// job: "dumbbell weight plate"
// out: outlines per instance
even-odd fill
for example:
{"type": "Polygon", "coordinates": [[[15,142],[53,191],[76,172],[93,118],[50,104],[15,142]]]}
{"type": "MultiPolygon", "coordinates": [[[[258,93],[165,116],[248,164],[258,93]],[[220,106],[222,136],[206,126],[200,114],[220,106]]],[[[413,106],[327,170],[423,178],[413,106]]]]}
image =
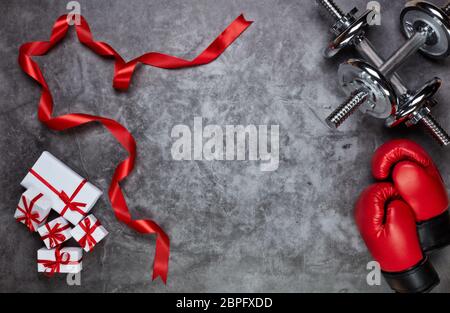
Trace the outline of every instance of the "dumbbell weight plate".
{"type": "Polygon", "coordinates": [[[323,55],[327,58],[331,58],[335,56],[339,51],[352,43],[354,39],[362,33],[363,29],[367,26],[368,22],[369,15],[372,14],[372,10],[367,10],[363,14],[341,33],[331,42],[329,44],[327,48],[323,51],[323,55]]]}
{"type": "Polygon", "coordinates": [[[435,32],[427,42],[420,50],[421,52],[430,57],[435,58],[444,58],[450,56],[450,19],[440,8],[428,2],[420,1],[409,1],[406,5],[402,12],[400,17],[402,30],[407,38],[412,37],[422,26],[429,26],[435,32]]]}
{"type": "Polygon", "coordinates": [[[356,59],[351,59],[340,65],[338,72],[339,81],[345,93],[349,96],[356,90],[363,89],[370,91],[370,95],[367,101],[361,105],[360,110],[364,113],[371,115],[377,118],[385,119],[397,112],[399,100],[391,83],[380,73],[378,69],[364,61],[356,59]]]}
{"type": "Polygon", "coordinates": [[[386,126],[392,128],[397,126],[409,120],[413,114],[421,109],[426,106],[428,101],[436,94],[440,87],[442,83],[441,79],[436,77],[428,82],[418,91],[413,95],[409,97],[406,102],[401,104],[401,106],[396,115],[390,116],[386,121],[386,126]]]}

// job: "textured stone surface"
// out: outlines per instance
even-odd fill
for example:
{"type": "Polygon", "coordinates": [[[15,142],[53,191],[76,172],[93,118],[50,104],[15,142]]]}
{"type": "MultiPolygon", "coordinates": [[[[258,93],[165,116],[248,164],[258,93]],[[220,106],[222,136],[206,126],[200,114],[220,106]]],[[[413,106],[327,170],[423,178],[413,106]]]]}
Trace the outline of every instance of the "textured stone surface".
{"type": "MultiPolygon", "coordinates": [[[[115,166],[126,155],[103,127],[93,125],[62,133],[52,132],[38,122],[36,112],[40,89],[20,69],[17,63],[18,48],[23,42],[48,39],[55,18],[66,12],[65,1],[5,0],[2,4],[4,14],[0,20],[1,105],[0,110],[0,191],[0,291],[128,291],[173,292],[270,291],[380,292],[389,290],[384,281],[381,287],[369,287],[365,281],[367,263],[371,258],[358,234],[352,217],[355,198],[364,187],[373,182],[369,170],[369,161],[375,148],[391,138],[407,137],[416,140],[430,152],[450,185],[449,151],[442,150],[418,131],[384,130],[381,121],[358,114],[337,132],[330,131],[322,121],[344,97],[337,83],[336,72],[338,64],[354,54],[350,50],[333,60],[323,60],[321,50],[330,38],[328,22],[311,0],[227,0],[81,1],[82,9],[96,39],[108,42],[127,59],[154,50],[190,58],[196,56],[242,11],[255,22],[216,62],[203,67],[173,71],[140,66],[127,93],[113,91],[111,83],[113,63],[95,55],[77,42],[72,34],[48,56],[36,58],[42,67],[55,99],[56,113],[85,112],[116,118],[136,136],[139,152],[136,169],[123,185],[133,216],[154,218],[172,238],[172,248],[168,285],[149,281],[154,249],[154,237],[138,235],[115,220],[106,194],[93,210],[111,234],[90,254],[85,254],[81,287],[68,287],[63,276],[49,280],[36,272],[36,251],[43,244],[12,219],[22,189],[18,183],[43,150],[50,151],[106,192],[115,166]],[[207,124],[280,124],[280,166],[276,172],[262,173],[255,162],[173,161],[170,152],[172,126],[181,123],[192,126],[194,116],[202,116],[207,124]]],[[[431,61],[415,54],[400,71],[413,88],[433,76],[443,77],[445,85],[437,97],[442,104],[434,110],[444,125],[449,126],[450,114],[445,102],[450,98],[450,61],[431,61]]],[[[382,25],[375,28],[369,36],[385,58],[403,39],[398,29],[398,17],[404,1],[380,1],[383,7],[382,25]]],[[[435,291],[450,291],[450,248],[431,257],[443,281],[435,291]]],[[[346,10],[353,3],[364,9],[365,1],[344,1],[346,10]]]]}

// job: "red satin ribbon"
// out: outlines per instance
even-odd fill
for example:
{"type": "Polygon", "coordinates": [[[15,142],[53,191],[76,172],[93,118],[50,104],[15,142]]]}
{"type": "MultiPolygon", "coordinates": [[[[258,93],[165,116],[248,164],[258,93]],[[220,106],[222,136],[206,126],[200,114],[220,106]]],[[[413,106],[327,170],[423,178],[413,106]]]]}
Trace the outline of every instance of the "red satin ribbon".
{"type": "Polygon", "coordinates": [[[22,201],[24,208],[22,208],[19,206],[16,208],[23,213],[23,216],[18,217],[16,221],[22,222],[20,221],[25,221],[24,225],[25,224],[31,232],[34,232],[35,230],[33,223],[40,224],[42,221],[39,220],[40,216],[38,212],[32,212],[32,210],[35,204],[43,195],[44,194],[40,193],[34,197],[30,202],[30,204],[28,204],[26,197],[22,195],[22,201]]]}
{"type": "Polygon", "coordinates": [[[38,260],[37,262],[45,267],[45,272],[47,276],[52,277],[55,273],[59,273],[61,265],[76,265],[80,263],[80,261],[70,261],[70,254],[66,252],[62,253],[61,252],[59,248],[58,248],[56,249],[55,250],[55,260],[38,260]]]}
{"type": "Polygon", "coordinates": [[[60,215],[64,216],[64,215],[69,208],[72,211],[77,212],[83,216],[85,216],[86,212],[80,209],[88,204],[80,202],[74,202],[73,200],[76,196],[81,190],[87,181],[83,180],[77,187],[70,197],[63,190],[59,191],[46,180],[35,171],[32,168],[28,171],[34,176],[50,190],[54,193],[62,200],[65,205],[65,207],[61,210],[60,215]]]}
{"type": "MultiPolygon", "coordinates": [[[[144,234],[157,234],[155,258],[153,268],[153,279],[160,277],[166,284],[167,278],[170,240],[164,231],[152,220],[133,220],[128,208],[119,183],[128,176],[134,167],[136,155],[136,144],[134,139],[127,129],[117,122],[108,118],[80,113],[76,113],[53,117],[53,102],[50,90],[38,65],[31,57],[44,55],[66,36],[69,27],[66,14],[57,19],[53,27],[51,36],[49,41],[31,42],[23,44],[20,48],[18,61],[23,71],[29,75],[41,85],[42,91],[38,111],[38,119],[51,129],[60,131],[65,130],[92,122],[98,122],[105,126],[116,139],[127,151],[129,156],[118,165],[113,175],[109,190],[109,196],[116,218],[138,232],[144,234]]],[[[197,66],[209,63],[215,59],[252,24],[241,15],[232,22],[201,54],[191,61],[156,52],[150,52],[127,62],[107,43],[94,41],[89,27],[86,21],[81,15],[81,25],[75,25],[77,35],[80,42],[88,47],[98,55],[115,59],[115,67],[113,83],[114,88],[126,90],[129,86],[135,67],[139,63],[166,69],[174,69],[197,66]]]]}
{"type": "Polygon", "coordinates": [[[50,227],[48,223],[45,226],[48,232],[45,236],[41,236],[42,240],[49,239],[49,244],[50,248],[54,248],[66,240],[66,238],[61,232],[71,227],[67,224],[61,227],[60,228],[61,224],[60,223],[56,223],[53,227],[50,227]]]}
{"type": "Polygon", "coordinates": [[[92,226],[91,223],[91,219],[87,218],[85,219],[79,223],[80,228],[84,231],[85,235],[79,240],[79,244],[84,248],[87,244],[89,248],[89,251],[91,251],[97,243],[94,237],[93,236],[94,231],[101,225],[98,219],[92,226]]]}

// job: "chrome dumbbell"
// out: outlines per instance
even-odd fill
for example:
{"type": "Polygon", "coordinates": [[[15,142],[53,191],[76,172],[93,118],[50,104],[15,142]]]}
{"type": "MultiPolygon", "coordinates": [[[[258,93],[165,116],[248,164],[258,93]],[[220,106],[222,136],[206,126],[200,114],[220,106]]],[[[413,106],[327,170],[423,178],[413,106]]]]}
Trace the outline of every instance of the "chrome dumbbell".
{"type": "MultiPolygon", "coordinates": [[[[328,46],[324,51],[324,56],[328,58],[332,57],[344,48],[350,46],[354,46],[361,55],[378,67],[385,63],[375,50],[372,44],[365,36],[365,29],[368,25],[369,18],[373,15],[372,10],[368,10],[356,18],[357,8],[353,8],[350,12],[344,14],[341,8],[332,0],[316,0],[318,4],[324,8],[328,12],[335,22],[330,30],[337,36],[328,46]]],[[[401,13],[405,15],[404,32],[409,38],[413,35],[414,23],[411,23],[411,15],[414,16],[415,11],[422,11],[423,18],[429,21],[436,18],[435,24],[443,23],[448,25],[448,16],[450,13],[450,2],[445,6],[441,8],[435,6],[427,2],[419,1],[412,1],[407,4],[405,10],[401,13]]],[[[405,94],[408,90],[402,80],[396,73],[392,73],[390,80],[399,94],[405,94]]],[[[435,53],[431,52],[426,55],[433,57],[435,53]]],[[[445,32],[441,26],[438,33],[445,32]]],[[[443,46],[445,41],[440,40],[443,46]]],[[[425,53],[428,50],[424,47],[425,53]]]]}
{"type": "MultiPolygon", "coordinates": [[[[323,53],[326,58],[331,58],[344,48],[352,46],[366,59],[373,63],[376,67],[380,67],[384,62],[384,61],[375,50],[372,44],[365,36],[365,29],[368,25],[368,21],[372,13],[372,10],[367,10],[360,16],[356,18],[357,8],[354,8],[346,14],[339,8],[333,0],[317,0],[317,3],[324,8],[328,12],[335,22],[331,28],[331,30],[336,36],[335,40],[331,41],[323,53]]],[[[399,94],[404,94],[408,92],[407,88],[400,77],[394,73],[390,79],[391,82],[398,93],[399,94]]]]}
{"type": "MultiPolygon", "coordinates": [[[[326,119],[329,126],[335,128],[339,126],[358,108],[362,111],[378,118],[387,118],[394,115],[395,122],[388,121],[386,126],[393,127],[413,115],[404,113],[411,111],[411,103],[415,104],[422,114],[414,114],[415,121],[427,111],[427,118],[418,120],[415,124],[419,123],[443,146],[450,144],[449,136],[429,113],[431,108],[436,103],[429,98],[439,89],[441,83],[439,79],[435,79],[429,82],[417,92],[410,92],[404,85],[401,80],[394,72],[410,55],[420,49],[425,53],[433,57],[443,57],[448,56],[448,52],[443,48],[450,38],[446,34],[450,34],[449,29],[448,16],[444,14],[444,10],[448,11],[447,6],[442,10],[426,2],[415,1],[407,4],[402,13],[402,25],[409,25],[405,28],[405,33],[410,39],[401,47],[385,62],[379,66],[379,70],[361,61],[351,60],[340,67],[339,74],[340,80],[344,89],[351,97],[326,119]],[[399,100],[395,95],[394,88],[402,95],[399,100]],[[391,77],[392,86],[385,77],[391,77]],[[423,94],[424,90],[435,92],[423,94]],[[430,89],[429,84],[435,87],[430,89]]],[[[363,36],[361,30],[359,35],[351,39],[352,43],[361,49],[362,54],[367,55],[376,65],[382,63],[382,59],[377,55],[372,46],[363,36]]],[[[332,8],[341,12],[332,0],[319,1],[330,13],[332,8]]],[[[335,25],[344,25],[340,22],[335,25]]],[[[405,123],[409,126],[413,123],[405,123]]],[[[366,19],[368,15],[363,15],[366,19]]]]}
{"type": "Polygon", "coordinates": [[[391,113],[386,120],[386,126],[393,128],[403,123],[408,127],[419,124],[442,146],[446,146],[450,144],[450,137],[431,114],[431,108],[428,104],[439,89],[441,85],[441,80],[437,78],[432,79],[416,92],[403,95],[400,99],[396,96],[392,85],[387,80],[381,71],[366,62],[360,60],[352,59],[340,65],[338,73],[340,82],[344,90],[351,95],[349,99],[330,115],[326,120],[329,126],[333,128],[337,127],[359,107],[364,113],[367,108],[375,109],[377,114],[385,116],[390,109],[391,113]]]}

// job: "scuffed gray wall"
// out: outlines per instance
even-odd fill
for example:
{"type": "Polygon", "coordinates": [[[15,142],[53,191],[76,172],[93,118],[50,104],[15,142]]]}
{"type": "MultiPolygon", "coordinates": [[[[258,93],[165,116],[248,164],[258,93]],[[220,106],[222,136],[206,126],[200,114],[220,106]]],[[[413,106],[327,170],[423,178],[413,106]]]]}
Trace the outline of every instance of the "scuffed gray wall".
{"type": "MultiPolygon", "coordinates": [[[[345,98],[337,83],[336,72],[339,63],[356,54],[349,50],[333,60],[323,60],[321,50],[330,39],[329,22],[312,0],[227,0],[79,1],[95,38],[109,43],[128,60],[152,49],[188,58],[196,57],[241,11],[255,23],[215,62],[198,68],[170,71],[140,66],[128,92],[116,92],[112,87],[113,63],[96,55],[78,43],[73,33],[48,56],[35,58],[42,67],[55,99],[56,113],[85,112],[117,119],[132,132],[138,142],[138,157],[135,171],[123,185],[133,216],[154,218],[172,239],[168,285],[150,281],[154,249],[154,236],[140,236],[115,220],[106,193],[115,165],[127,155],[103,127],[92,125],[62,133],[53,132],[38,122],[36,114],[40,88],[20,70],[17,62],[18,48],[24,42],[48,39],[51,27],[58,16],[65,13],[65,1],[2,0],[3,13],[0,23],[1,104],[0,109],[0,208],[0,291],[27,291],[272,292],[389,292],[384,280],[380,288],[366,285],[366,265],[371,258],[357,231],[353,219],[353,203],[361,190],[373,182],[368,164],[375,147],[392,138],[406,137],[416,140],[430,152],[450,185],[449,152],[441,149],[418,131],[386,130],[380,120],[357,114],[337,132],[328,129],[322,120],[345,98]],[[51,152],[103,190],[105,194],[93,210],[111,234],[91,254],[85,254],[81,287],[68,287],[64,276],[49,280],[36,272],[36,250],[43,245],[37,236],[32,236],[12,218],[21,192],[19,182],[44,149],[51,152]],[[245,161],[210,162],[206,161],[173,161],[170,152],[173,141],[169,133],[175,124],[192,125],[195,116],[203,116],[205,124],[280,124],[280,166],[276,172],[261,172],[257,163],[245,161]]],[[[444,126],[449,126],[450,61],[430,61],[416,54],[402,67],[401,74],[412,88],[437,75],[445,81],[437,99],[442,103],[434,110],[444,126]]],[[[398,18],[404,1],[382,1],[382,25],[374,28],[368,36],[386,58],[404,40],[399,31],[398,18]]],[[[431,257],[443,281],[435,291],[450,291],[450,248],[431,257]]],[[[356,5],[363,10],[366,1],[345,1],[344,8],[356,5]]]]}

